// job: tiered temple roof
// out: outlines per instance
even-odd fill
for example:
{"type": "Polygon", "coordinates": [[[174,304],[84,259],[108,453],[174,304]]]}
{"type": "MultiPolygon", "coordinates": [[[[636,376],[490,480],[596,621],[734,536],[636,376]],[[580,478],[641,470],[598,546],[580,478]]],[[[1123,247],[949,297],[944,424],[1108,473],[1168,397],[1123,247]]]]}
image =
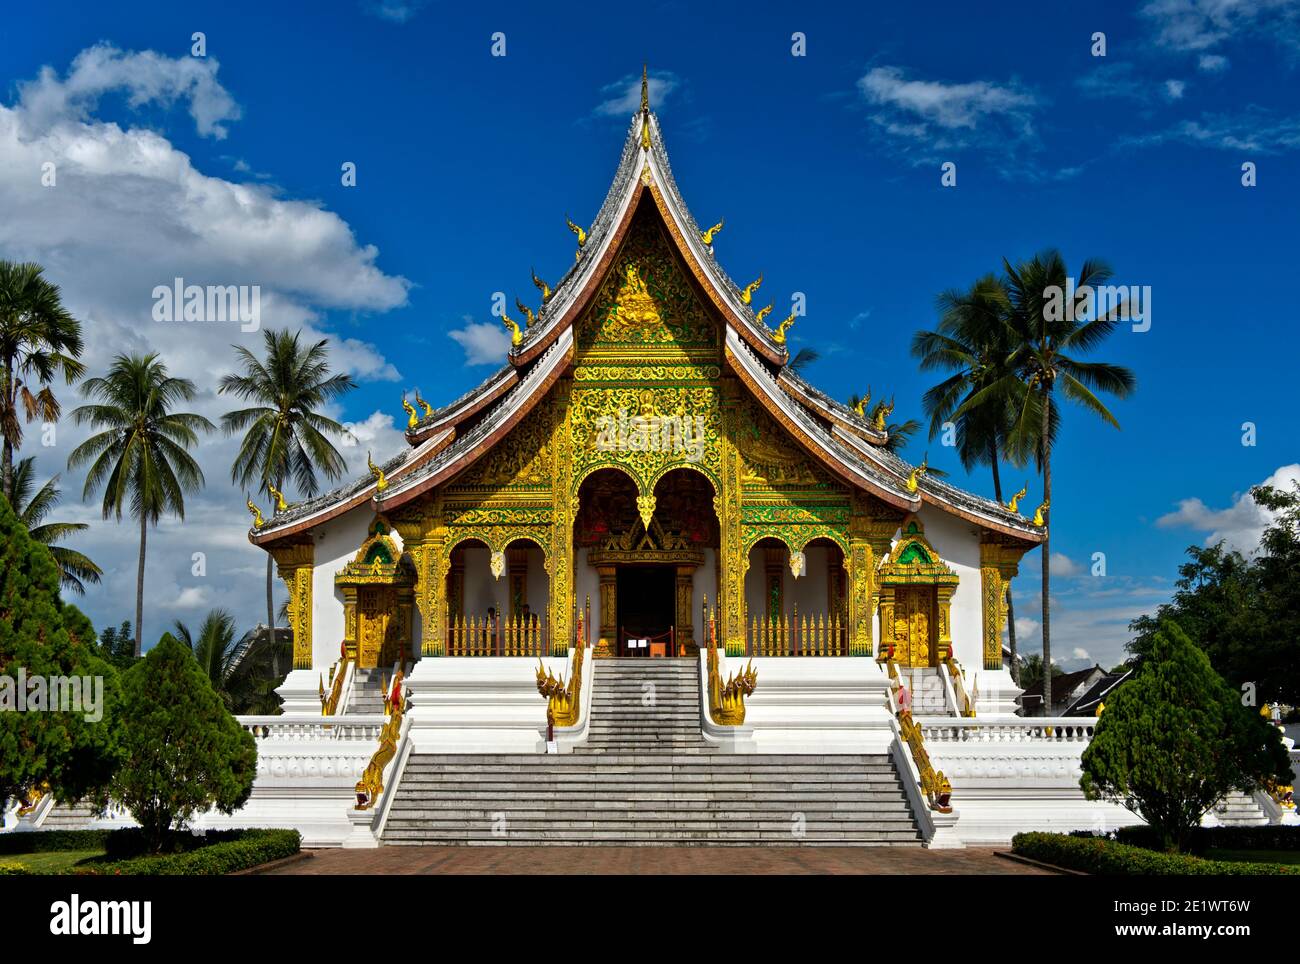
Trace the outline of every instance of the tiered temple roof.
{"type": "Polygon", "coordinates": [[[888,437],[863,416],[821,392],[787,367],[790,357],[783,338],[764,324],[743,298],[742,291],[719,264],[676,187],[656,116],[645,107],[633,117],[614,180],[580,247],[574,265],[556,285],[535,319],[510,349],[507,364],[461,398],[421,418],[406,432],[410,447],[380,467],[387,483],[381,493],[373,474],[279,513],[249,535],[255,543],[266,544],[301,533],[368,500],[379,510],[398,506],[445,482],[466,469],[542,401],[573,360],[575,322],[590,303],[609,270],[639,206],[649,201],[657,208],[687,268],[726,325],[725,356],[728,367],[801,445],[842,481],[903,510],[915,512],[927,502],[1001,535],[1031,543],[1042,542],[1044,530],[997,502],[960,489],[923,473],[884,447],[888,437]]]}

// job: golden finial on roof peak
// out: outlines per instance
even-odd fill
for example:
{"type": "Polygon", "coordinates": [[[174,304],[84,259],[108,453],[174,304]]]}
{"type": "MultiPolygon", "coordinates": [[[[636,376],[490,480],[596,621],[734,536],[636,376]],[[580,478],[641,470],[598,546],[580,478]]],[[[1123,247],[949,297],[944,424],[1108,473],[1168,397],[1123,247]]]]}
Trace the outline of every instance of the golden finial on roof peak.
{"type": "Polygon", "coordinates": [[[643,71],[641,85],[641,93],[640,110],[643,114],[648,113],[649,109],[648,78],[648,65],[643,62],[643,71]]]}

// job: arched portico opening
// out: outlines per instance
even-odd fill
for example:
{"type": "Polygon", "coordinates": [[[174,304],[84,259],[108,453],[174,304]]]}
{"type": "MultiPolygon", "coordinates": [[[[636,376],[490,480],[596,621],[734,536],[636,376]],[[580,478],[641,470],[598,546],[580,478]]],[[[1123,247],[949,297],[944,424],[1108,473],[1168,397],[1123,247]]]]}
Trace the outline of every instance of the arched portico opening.
{"type": "Polygon", "coordinates": [[[848,655],[847,578],[844,553],[839,543],[827,538],[816,538],[792,548],[782,537],[769,536],[756,540],[749,550],[745,584],[746,622],[746,650],[749,655],[848,655]]]}
{"type": "Polygon", "coordinates": [[[516,538],[497,549],[480,538],[466,537],[450,549],[447,579],[448,623],[445,653],[450,656],[533,656],[548,653],[546,615],[550,589],[544,549],[532,538],[516,538]]]}
{"type": "Polygon", "coordinates": [[[672,469],[656,479],[651,497],[644,496],[630,474],[613,467],[600,469],[585,477],[579,489],[574,538],[579,601],[593,586],[598,603],[594,614],[599,630],[595,656],[694,656],[703,630],[694,601],[706,594],[716,596],[716,564],[719,528],[713,505],[714,487],[704,474],[688,469],[672,469]]]}

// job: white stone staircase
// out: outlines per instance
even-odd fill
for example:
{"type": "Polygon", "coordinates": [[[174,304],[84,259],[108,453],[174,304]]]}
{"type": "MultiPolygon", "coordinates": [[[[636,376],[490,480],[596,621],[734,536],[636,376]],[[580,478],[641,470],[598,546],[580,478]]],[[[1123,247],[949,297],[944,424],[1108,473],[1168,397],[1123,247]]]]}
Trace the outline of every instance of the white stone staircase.
{"type": "Polygon", "coordinates": [[[694,659],[595,660],[590,725],[587,743],[566,754],[415,754],[410,758],[393,798],[382,835],[384,844],[555,845],[920,845],[922,839],[889,755],[776,755],[723,753],[702,738],[698,664],[694,659]]]}
{"type": "Polygon", "coordinates": [[[912,716],[930,716],[953,715],[953,709],[947,701],[942,668],[928,667],[898,668],[899,676],[908,689],[912,697],[912,716]]]}
{"type": "Polygon", "coordinates": [[[1221,826],[1260,826],[1270,824],[1268,816],[1256,800],[1249,795],[1238,791],[1233,791],[1223,798],[1213,809],[1213,814],[1221,826]]]}

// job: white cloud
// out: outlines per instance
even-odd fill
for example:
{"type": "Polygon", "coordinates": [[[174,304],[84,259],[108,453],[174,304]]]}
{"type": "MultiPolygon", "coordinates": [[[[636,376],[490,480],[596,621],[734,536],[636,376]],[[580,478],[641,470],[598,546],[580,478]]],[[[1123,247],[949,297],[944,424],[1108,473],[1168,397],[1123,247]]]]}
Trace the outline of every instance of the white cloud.
{"type": "Polygon", "coordinates": [[[1081,647],[1075,647],[1072,651],[1071,655],[1073,659],[1078,660],[1087,661],[1091,659],[1089,651],[1081,647]]]}
{"type": "Polygon", "coordinates": [[[1085,569],[1076,563],[1063,553],[1056,552],[1051,555],[1051,569],[1052,575],[1067,578],[1080,575],[1085,569]]]}
{"type": "Polygon", "coordinates": [[[1015,620],[1015,626],[1018,639],[1018,644],[1022,646],[1028,637],[1039,632],[1041,625],[1039,621],[1031,618],[1018,616],[1015,620]]]}
{"type": "Polygon", "coordinates": [[[105,93],[124,92],[132,109],[154,104],[166,107],[181,101],[186,103],[200,135],[223,139],[227,133],[225,122],[236,120],[242,115],[239,107],[215,77],[220,66],[216,59],[191,57],[171,58],[152,51],[124,52],[109,44],[98,44],[77,54],[66,77],[61,80],[50,66],[43,67],[35,80],[19,84],[19,107],[31,132],[43,132],[65,120],[87,120],[105,93]]]}
{"type": "Polygon", "coordinates": [[[1208,51],[1233,38],[1262,36],[1293,47],[1297,45],[1296,27],[1300,20],[1300,0],[1152,0],[1141,9],[1141,15],[1152,23],[1157,31],[1156,41],[1163,47],[1182,52],[1208,51]]]}
{"type": "MultiPolygon", "coordinates": [[[[641,76],[635,73],[601,88],[600,95],[603,99],[594,109],[594,113],[599,116],[625,117],[637,111],[640,106],[641,76]]],[[[649,73],[647,81],[649,102],[652,109],[658,111],[672,94],[682,85],[680,79],[672,72],[656,71],[649,73]]]]}
{"type": "Polygon", "coordinates": [[[510,346],[510,337],[502,325],[483,322],[474,322],[467,319],[464,328],[449,330],[448,335],[462,347],[466,356],[466,365],[500,365],[505,359],[510,346]]]}
{"type": "Polygon", "coordinates": [[[363,0],[363,9],[368,13],[393,23],[406,23],[419,13],[427,3],[427,0],[363,0]]]}
{"type": "MultiPolygon", "coordinates": [[[[1199,531],[1209,531],[1203,544],[1212,545],[1222,540],[1231,548],[1249,555],[1257,550],[1264,529],[1273,522],[1276,514],[1256,504],[1249,493],[1235,493],[1231,506],[1221,509],[1212,509],[1199,498],[1194,497],[1181,500],[1176,511],[1160,517],[1155,524],[1161,528],[1188,528],[1199,531]]],[[[1300,463],[1281,467],[1266,479],[1263,484],[1288,489],[1300,479],[1300,463]]]]}
{"type": "Polygon", "coordinates": [[[344,423],[350,434],[339,447],[340,451],[348,461],[349,472],[359,475],[367,470],[366,455],[369,451],[377,464],[383,463],[407,446],[404,431],[396,426],[393,415],[375,410],[365,421],[344,423]]]}
{"type": "Polygon", "coordinates": [[[1219,73],[1227,70],[1230,65],[1229,57],[1217,54],[1203,54],[1198,59],[1198,69],[1205,73],[1219,73]]]}
{"type": "Polygon", "coordinates": [[[870,118],[879,133],[901,151],[907,152],[917,164],[929,164],[940,152],[976,148],[1003,148],[1011,142],[1037,143],[1031,118],[1040,105],[1037,97],[1014,81],[1004,84],[982,81],[955,83],[909,78],[900,66],[874,67],[858,80],[857,87],[872,112],[870,118]]]}
{"type": "Polygon", "coordinates": [[[1185,81],[1173,79],[1165,80],[1164,86],[1164,90],[1167,97],[1171,100],[1178,100],[1182,98],[1187,85],[1185,81]]]}
{"type": "MultiPolygon", "coordinates": [[[[40,262],[62,290],[65,305],[82,322],[88,373],[100,375],[118,353],[157,351],[174,375],[194,380],[198,395],[188,407],[216,422],[232,404],[216,394],[219,377],[234,368],[233,343],[261,352],[261,332],[244,332],[233,322],[152,322],[153,288],[181,276],[188,284],[259,285],[262,327],[303,329],[303,338],[329,337],[331,366],[364,380],[397,381],[401,376],[378,348],[360,339],[332,337],[324,314],[332,308],[363,315],[404,305],[410,283],[379,268],[377,247],[359,243],[348,223],[318,203],[284,198],[262,185],[239,184],[203,173],[159,131],[102,121],[94,113],[104,94],[123,93],[127,106],[184,108],[200,133],[219,138],[240,110],[218,80],[215,60],[123,52],[103,44],[79,54],[63,79],[47,67],[0,111],[0,258],[40,262]],[[44,188],[41,181],[45,163],[54,164],[55,185],[44,188]]],[[[261,586],[247,572],[262,569],[265,555],[248,544],[245,496],[228,482],[239,440],[216,434],[203,437],[194,451],[208,482],[201,492],[188,496],[184,523],[170,518],[149,533],[145,642],[157,641],[168,611],[222,605],[251,625],[265,608],[261,586]],[[193,552],[205,553],[207,576],[191,574],[193,552]]],[[[105,568],[104,582],[79,601],[99,626],[133,617],[138,539],[132,522],[101,522],[98,497],[80,504],[83,475],[66,471],[66,454],[89,433],[65,417],[58,425],[57,446],[41,447],[39,430],[29,429],[22,455],[36,456],[39,475],[63,474],[64,501],[52,518],[93,523],[90,531],[67,540],[105,568]]],[[[394,452],[402,434],[367,418],[376,454],[394,452]]],[[[344,451],[354,477],[363,473],[365,452],[344,451]]],[[[83,401],[71,388],[57,390],[67,412],[83,401]]],[[[253,494],[265,510],[266,495],[253,494]]],[[[325,412],[341,419],[341,408],[325,412]]]]}

